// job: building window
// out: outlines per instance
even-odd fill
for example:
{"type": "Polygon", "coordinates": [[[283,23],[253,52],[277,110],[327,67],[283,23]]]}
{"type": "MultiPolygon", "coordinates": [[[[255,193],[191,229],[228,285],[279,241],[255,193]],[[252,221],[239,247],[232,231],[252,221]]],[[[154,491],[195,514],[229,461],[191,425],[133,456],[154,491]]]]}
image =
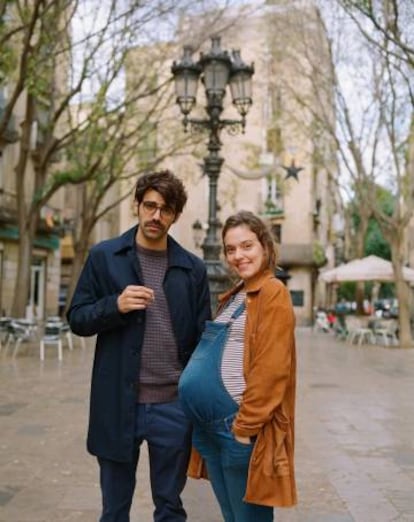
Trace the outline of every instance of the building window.
{"type": "Polygon", "coordinates": [[[156,157],[157,151],[157,125],[149,122],[147,122],[142,125],[142,129],[140,132],[142,137],[139,142],[137,147],[137,151],[138,163],[141,168],[145,168],[149,167],[156,157]]]}
{"type": "Polygon", "coordinates": [[[280,224],[272,224],[271,227],[271,231],[275,241],[277,242],[275,243],[281,244],[282,240],[282,225],[280,224]]]}
{"type": "Polygon", "coordinates": [[[299,307],[303,307],[304,305],[304,291],[302,290],[291,290],[290,293],[292,301],[293,306],[299,307]]]}
{"type": "Polygon", "coordinates": [[[268,176],[266,179],[265,211],[266,215],[278,215],[283,214],[283,195],[281,186],[281,182],[278,176],[268,176]]]}

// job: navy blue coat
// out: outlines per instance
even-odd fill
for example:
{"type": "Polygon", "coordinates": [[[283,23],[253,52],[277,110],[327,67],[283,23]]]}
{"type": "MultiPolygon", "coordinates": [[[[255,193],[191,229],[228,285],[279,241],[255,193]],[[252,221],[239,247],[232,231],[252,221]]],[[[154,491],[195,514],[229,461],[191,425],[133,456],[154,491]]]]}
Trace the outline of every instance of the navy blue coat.
{"type": "MultiPolygon", "coordinates": [[[[87,446],[89,452],[100,457],[122,462],[129,461],[132,457],[134,434],[136,391],[136,382],[139,370],[140,352],[143,341],[145,321],[145,310],[121,314],[117,309],[117,298],[127,285],[143,285],[135,243],[137,225],[119,237],[102,242],[92,248],[79,279],[68,313],[68,320],[73,333],[82,336],[97,335],[94,363],[92,373],[89,426],[87,446]]],[[[205,321],[210,318],[210,299],[205,265],[200,259],[183,248],[169,236],[168,241],[168,266],[163,285],[171,316],[172,325],[178,349],[179,359],[184,367],[197,344],[203,330],[205,321]]]]}

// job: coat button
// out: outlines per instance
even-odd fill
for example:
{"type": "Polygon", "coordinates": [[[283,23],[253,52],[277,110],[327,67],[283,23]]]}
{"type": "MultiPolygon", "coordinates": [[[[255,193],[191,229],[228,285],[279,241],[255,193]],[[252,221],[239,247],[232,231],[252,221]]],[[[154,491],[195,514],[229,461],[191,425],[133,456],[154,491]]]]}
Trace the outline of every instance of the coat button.
{"type": "Polygon", "coordinates": [[[143,318],[140,316],[138,316],[136,321],[138,324],[142,324],[143,322],[143,318]]]}

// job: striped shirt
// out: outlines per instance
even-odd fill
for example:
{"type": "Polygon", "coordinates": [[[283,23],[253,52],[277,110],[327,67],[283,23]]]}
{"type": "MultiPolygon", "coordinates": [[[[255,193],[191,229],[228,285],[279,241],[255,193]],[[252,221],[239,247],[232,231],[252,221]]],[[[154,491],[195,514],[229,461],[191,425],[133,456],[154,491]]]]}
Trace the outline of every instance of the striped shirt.
{"type": "MultiPolygon", "coordinates": [[[[221,366],[221,375],[225,388],[234,400],[239,404],[241,403],[242,395],[245,388],[245,382],[243,374],[244,333],[246,317],[246,309],[242,314],[236,319],[230,327],[229,335],[223,351],[221,366]]],[[[238,292],[234,298],[215,320],[218,322],[228,322],[232,314],[246,298],[246,292],[238,292]]]]}

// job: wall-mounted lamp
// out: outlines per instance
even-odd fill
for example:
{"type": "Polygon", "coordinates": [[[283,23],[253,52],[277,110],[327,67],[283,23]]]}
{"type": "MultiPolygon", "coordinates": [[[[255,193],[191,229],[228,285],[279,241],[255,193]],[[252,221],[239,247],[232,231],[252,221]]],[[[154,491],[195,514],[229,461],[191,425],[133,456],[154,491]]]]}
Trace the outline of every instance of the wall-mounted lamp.
{"type": "Polygon", "coordinates": [[[204,237],[204,233],[203,226],[200,220],[196,218],[196,221],[192,224],[193,234],[193,240],[196,248],[200,248],[202,244],[204,237]]]}

